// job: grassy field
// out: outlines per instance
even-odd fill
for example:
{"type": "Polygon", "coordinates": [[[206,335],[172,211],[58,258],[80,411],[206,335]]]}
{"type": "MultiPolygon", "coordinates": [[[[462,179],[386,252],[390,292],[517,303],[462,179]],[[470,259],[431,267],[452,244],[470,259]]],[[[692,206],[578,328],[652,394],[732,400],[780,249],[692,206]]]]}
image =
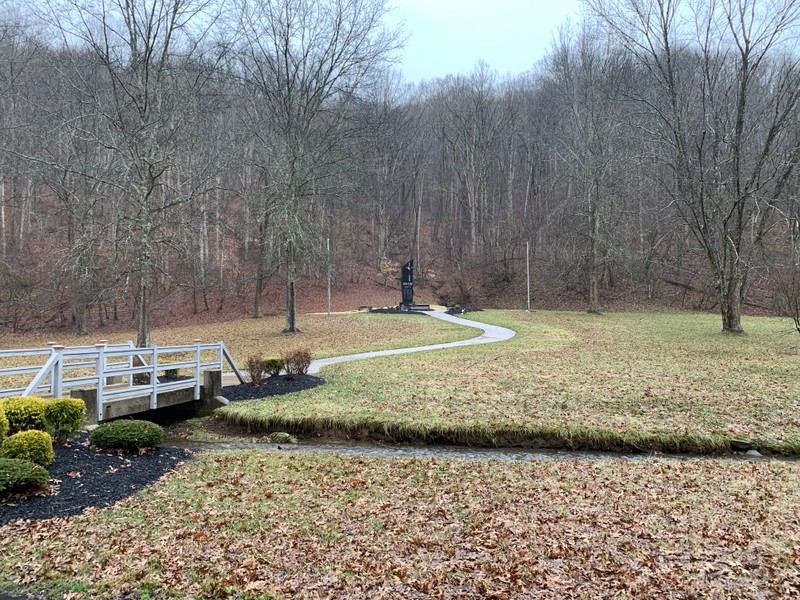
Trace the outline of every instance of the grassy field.
{"type": "MultiPolygon", "coordinates": [[[[417,316],[350,313],[327,316],[318,314],[303,315],[300,320],[302,333],[289,335],[281,333],[284,324],[283,317],[276,316],[259,319],[246,319],[194,326],[155,329],[152,334],[153,342],[159,345],[177,345],[188,344],[199,338],[206,342],[224,341],[237,363],[243,366],[250,355],[279,356],[288,351],[302,347],[309,349],[315,359],[370,350],[391,349],[455,341],[475,337],[476,330],[429,318],[417,316]]],[[[100,338],[79,337],[72,334],[48,334],[7,335],[0,338],[0,349],[45,347],[49,340],[65,345],[84,345],[97,343],[100,338]]],[[[137,338],[134,331],[102,335],[113,344],[137,338]]],[[[0,359],[0,368],[42,363],[24,359],[0,359]]],[[[15,387],[23,382],[0,379],[0,388],[15,387]]]]}
{"type": "Polygon", "coordinates": [[[565,461],[526,463],[371,458],[255,452],[203,453],[149,489],[108,509],[65,519],[0,527],[0,588],[18,586],[64,598],[360,598],[782,598],[800,595],[800,467],[797,463],[710,461],[565,461]]]}
{"type": "Polygon", "coordinates": [[[499,445],[540,445],[578,448],[684,452],[716,452],[728,450],[730,439],[753,438],[761,450],[800,454],[800,339],[785,320],[753,317],[744,321],[747,336],[721,335],[718,316],[692,313],[635,313],[598,316],[578,313],[489,311],[471,315],[475,318],[517,330],[519,334],[507,343],[468,347],[339,365],[323,371],[330,384],[304,393],[236,404],[217,412],[223,419],[257,428],[303,432],[333,430],[354,435],[372,435],[401,440],[499,445]]]}

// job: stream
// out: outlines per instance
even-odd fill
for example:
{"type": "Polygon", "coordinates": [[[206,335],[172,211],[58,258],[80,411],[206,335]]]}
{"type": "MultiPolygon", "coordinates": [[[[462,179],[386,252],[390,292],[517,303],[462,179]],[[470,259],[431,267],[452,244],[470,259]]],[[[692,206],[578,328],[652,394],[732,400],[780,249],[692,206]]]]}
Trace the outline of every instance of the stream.
{"type": "Polygon", "coordinates": [[[524,462],[564,460],[625,460],[638,461],[655,459],[677,461],[723,460],[738,461],[778,460],[797,463],[798,457],[749,456],[743,453],[718,456],[711,455],[622,453],[541,449],[511,448],[486,448],[451,446],[430,446],[390,445],[371,442],[324,442],[306,441],[296,444],[283,444],[252,442],[202,442],[173,439],[165,441],[163,445],[179,447],[195,451],[254,450],[301,453],[314,452],[358,456],[389,458],[432,458],[474,460],[520,461],[524,462]]]}

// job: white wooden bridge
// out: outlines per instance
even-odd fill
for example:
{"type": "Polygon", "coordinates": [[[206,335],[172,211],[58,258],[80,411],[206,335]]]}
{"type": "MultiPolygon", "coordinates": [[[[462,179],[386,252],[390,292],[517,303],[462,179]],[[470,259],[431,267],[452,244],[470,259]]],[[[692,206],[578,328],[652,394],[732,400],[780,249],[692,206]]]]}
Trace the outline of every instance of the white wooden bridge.
{"type": "Polygon", "coordinates": [[[96,414],[86,415],[90,420],[99,422],[109,418],[179,403],[200,400],[204,377],[208,373],[219,373],[215,387],[219,387],[226,362],[242,384],[244,379],[224,343],[204,343],[196,339],[192,344],[180,346],[155,346],[137,349],[132,342],[111,345],[104,340],[92,346],[65,346],[50,342],[47,348],[0,350],[0,364],[4,361],[36,363],[23,366],[13,366],[0,369],[0,397],[23,395],[60,397],[71,392],[87,401],[87,410],[94,408],[96,414]],[[165,372],[177,370],[190,374],[174,380],[165,377],[165,372]],[[7,382],[12,382],[10,388],[2,385],[7,382]]]}

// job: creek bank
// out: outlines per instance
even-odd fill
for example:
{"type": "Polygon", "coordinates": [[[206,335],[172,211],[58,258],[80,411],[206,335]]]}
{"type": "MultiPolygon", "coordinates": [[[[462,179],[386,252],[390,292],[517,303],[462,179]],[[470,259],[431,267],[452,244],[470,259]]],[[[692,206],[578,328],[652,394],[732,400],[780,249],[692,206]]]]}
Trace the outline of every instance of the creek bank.
{"type": "MultiPolygon", "coordinates": [[[[677,454],[648,454],[597,452],[550,449],[496,448],[482,448],[459,446],[420,446],[357,441],[338,441],[326,439],[315,439],[302,440],[297,444],[281,444],[241,439],[236,440],[200,441],[172,439],[168,443],[196,452],[209,451],[250,450],[273,452],[289,452],[304,453],[311,452],[380,458],[435,458],[440,459],[518,461],[527,462],[561,460],[582,460],[587,461],[610,460],[642,461],[663,460],[684,462],[714,460],[743,461],[766,460],[746,453],[734,453],[723,456],[677,454]]],[[[788,462],[796,462],[797,458],[782,458],[788,462]]]]}
{"type": "Polygon", "coordinates": [[[212,417],[204,421],[198,432],[178,422],[167,428],[165,444],[200,451],[208,450],[251,449],[271,451],[324,452],[382,457],[401,457],[406,456],[475,459],[520,460],[524,461],[565,459],[578,460],[620,459],[627,460],[647,460],[658,459],[681,460],[778,460],[794,462],[800,458],[776,455],[764,456],[753,452],[735,451],[717,454],[644,452],[637,450],[620,452],[585,449],[557,448],[533,445],[502,446],[420,442],[414,439],[398,440],[389,436],[366,433],[360,436],[355,436],[332,429],[312,432],[291,432],[285,429],[264,430],[256,428],[248,430],[247,426],[231,423],[212,417]],[[285,431],[297,437],[299,443],[295,445],[270,443],[266,436],[277,431],[285,431]]]}
{"type": "MultiPolygon", "coordinates": [[[[610,430],[577,425],[537,426],[468,426],[441,424],[434,426],[423,424],[418,426],[372,419],[368,417],[339,422],[335,419],[319,418],[314,415],[288,418],[267,414],[263,415],[239,414],[223,410],[216,413],[216,420],[224,423],[233,431],[264,435],[276,431],[286,432],[304,439],[324,438],[339,440],[351,440],[395,444],[505,448],[542,449],[639,454],[692,454],[714,456],[726,456],[746,449],[733,447],[728,437],[722,434],[707,434],[690,431],[682,432],[660,431],[610,430]]],[[[755,450],[770,456],[797,456],[795,452],[774,450],[767,443],[754,440],[747,450],[755,450]]]]}

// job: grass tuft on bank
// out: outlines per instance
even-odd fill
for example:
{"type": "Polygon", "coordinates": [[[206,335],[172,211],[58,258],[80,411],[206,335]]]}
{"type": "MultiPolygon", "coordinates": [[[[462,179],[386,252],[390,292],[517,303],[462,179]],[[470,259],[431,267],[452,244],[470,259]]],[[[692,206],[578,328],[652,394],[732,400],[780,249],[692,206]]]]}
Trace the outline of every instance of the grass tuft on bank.
{"type": "Polygon", "coordinates": [[[785,319],[751,318],[744,321],[748,336],[721,335],[717,316],[694,313],[613,313],[601,316],[562,312],[487,311],[470,315],[473,319],[515,329],[519,335],[507,342],[342,364],[323,370],[329,384],[300,394],[238,403],[217,411],[220,418],[256,430],[283,430],[299,433],[328,432],[393,440],[497,446],[539,446],[603,450],[714,453],[729,451],[731,440],[750,440],[762,451],[800,455],[800,339],[785,319]]]}

